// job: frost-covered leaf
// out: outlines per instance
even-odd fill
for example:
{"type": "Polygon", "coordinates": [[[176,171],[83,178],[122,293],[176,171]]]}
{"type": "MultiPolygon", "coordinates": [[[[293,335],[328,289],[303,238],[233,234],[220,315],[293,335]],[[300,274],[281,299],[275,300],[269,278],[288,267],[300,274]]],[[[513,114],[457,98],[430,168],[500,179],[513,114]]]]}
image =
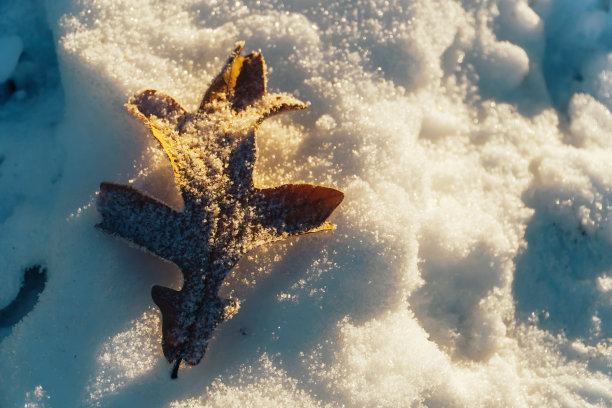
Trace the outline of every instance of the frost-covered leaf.
{"type": "Polygon", "coordinates": [[[236,312],[238,307],[234,301],[218,299],[218,291],[225,277],[244,253],[259,245],[291,236],[334,228],[326,219],[343,199],[343,193],[335,189],[307,184],[292,184],[266,189],[255,188],[252,174],[256,157],[255,130],[264,119],[276,113],[306,108],[305,104],[290,96],[282,94],[266,95],[265,61],[259,52],[240,57],[243,43],[239,43],[223,69],[206,92],[197,111],[189,114],[172,98],[152,90],[147,90],[131,98],[126,105],[127,110],[147,125],[169,157],[184,203],[183,209],[178,211],[130,187],[106,182],[101,184],[98,206],[103,221],[97,226],[112,234],[116,234],[179,266],[184,276],[184,283],[181,291],[159,286],[153,286],[152,296],[162,313],[162,343],[165,356],[171,362],[176,361],[173,377],[182,359],[191,364],[199,364],[215,326],[236,312]]]}

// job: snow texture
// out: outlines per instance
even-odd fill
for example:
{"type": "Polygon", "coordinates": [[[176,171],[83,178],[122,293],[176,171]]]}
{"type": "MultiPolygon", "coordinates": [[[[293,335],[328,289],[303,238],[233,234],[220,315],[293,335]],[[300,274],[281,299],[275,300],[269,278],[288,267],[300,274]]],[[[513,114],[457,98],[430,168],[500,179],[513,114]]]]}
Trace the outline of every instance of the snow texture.
{"type": "Polygon", "coordinates": [[[168,0],[67,0],[22,2],[6,0],[0,4],[0,38],[20,37],[23,50],[0,91],[0,308],[16,299],[26,267],[45,264],[48,280],[34,307],[0,341],[0,407],[99,407],[346,406],[476,407],[501,406],[604,407],[612,405],[612,145],[612,13],[609,2],[596,0],[446,0],[264,1],[168,0]],[[259,129],[254,184],[264,187],[305,181],[344,190],[346,199],[329,220],[338,226],[333,232],[284,241],[254,250],[228,275],[220,295],[241,300],[240,313],[217,329],[199,366],[183,370],[180,380],[172,382],[160,345],[160,315],[149,297],[154,284],[180,289],[182,282],[178,268],[94,230],[101,218],[94,205],[100,181],[128,184],[180,210],[181,199],[166,157],[142,126],[125,113],[123,105],[135,93],[152,88],[173,96],[187,111],[197,110],[202,95],[237,40],[246,40],[247,51],[260,50],[266,59],[270,91],[284,91],[310,104],[309,109],[264,122],[259,129]]]}

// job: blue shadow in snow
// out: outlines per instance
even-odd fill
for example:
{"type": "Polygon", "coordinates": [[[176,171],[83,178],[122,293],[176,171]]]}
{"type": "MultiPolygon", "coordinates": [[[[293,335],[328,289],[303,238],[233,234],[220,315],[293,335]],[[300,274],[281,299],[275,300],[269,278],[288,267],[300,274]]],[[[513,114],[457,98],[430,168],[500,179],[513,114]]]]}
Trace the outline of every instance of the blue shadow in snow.
{"type": "Polygon", "coordinates": [[[565,333],[568,338],[587,338],[598,339],[612,336],[612,307],[609,297],[597,289],[597,279],[612,268],[612,249],[606,239],[599,238],[597,232],[589,235],[577,222],[574,230],[569,229],[567,220],[560,214],[537,210],[524,235],[528,246],[516,259],[516,268],[513,285],[514,296],[516,303],[517,316],[524,321],[535,315],[541,327],[555,333],[565,333]],[[592,318],[596,316],[601,320],[600,331],[592,318]]]}
{"type": "Polygon", "coordinates": [[[39,264],[25,269],[23,282],[19,292],[15,299],[7,306],[0,310],[0,343],[11,331],[12,327],[20,321],[26,315],[33,310],[38,301],[38,297],[44,289],[47,279],[47,269],[39,264]]]}

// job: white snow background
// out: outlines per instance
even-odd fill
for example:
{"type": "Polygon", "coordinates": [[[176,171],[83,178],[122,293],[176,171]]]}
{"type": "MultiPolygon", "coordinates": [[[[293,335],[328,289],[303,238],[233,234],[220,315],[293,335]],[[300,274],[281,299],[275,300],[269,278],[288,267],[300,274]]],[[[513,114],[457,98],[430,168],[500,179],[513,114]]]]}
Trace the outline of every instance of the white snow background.
{"type": "Polygon", "coordinates": [[[84,0],[0,0],[0,309],[15,303],[27,267],[43,264],[47,269],[46,286],[17,323],[0,322],[0,407],[597,407],[612,406],[612,208],[612,2],[608,0],[356,0],[352,1],[84,0]],[[242,260],[223,290],[242,300],[239,313],[218,328],[200,365],[182,369],[174,381],[160,347],[160,315],[149,294],[152,284],[181,287],[178,268],[97,230],[96,192],[101,181],[127,182],[167,202],[179,203],[169,164],[146,128],[126,114],[122,106],[132,94],[151,87],[173,96],[188,109],[194,109],[237,40],[246,40],[246,51],[261,50],[268,65],[268,90],[288,92],[311,104],[308,110],[268,120],[258,131],[257,182],[265,186],[304,181],[343,189],[346,198],[330,219],[338,228],[262,247],[242,260]]]}

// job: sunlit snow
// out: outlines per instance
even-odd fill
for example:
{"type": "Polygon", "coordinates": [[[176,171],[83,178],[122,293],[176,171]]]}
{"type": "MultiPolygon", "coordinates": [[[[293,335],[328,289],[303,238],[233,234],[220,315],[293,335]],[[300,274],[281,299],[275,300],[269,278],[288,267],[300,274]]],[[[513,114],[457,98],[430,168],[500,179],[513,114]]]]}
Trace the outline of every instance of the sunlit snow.
{"type": "Polygon", "coordinates": [[[14,303],[28,267],[46,266],[48,282],[17,324],[0,325],[0,407],[29,407],[381,407],[606,407],[612,405],[612,65],[612,3],[598,0],[346,0],[342,1],[92,0],[3,0],[0,9],[0,310],[14,303]],[[149,294],[153,284],[180,288],[180,272],[172,265],[97,231],[96,193],[102,180],[130,184],[174,206],[181,206],[169,164],[152,136],[125,112],[123,105],[135,92],[152,88],[173,96],[189,111],[197,107],[205,90],[238,40],[245,40],[245,51],[261,50],[267,62],[269,92],[286,92],[310,104],[309,109],[266,121],[259,129],[255,181],[263,187],[298,181],[326,185],[345,191],[345,199],[330,218],[337,229],[268,245],[249,253],[227,279],[222,291],[242,301],[240,311],[217,329],[203,360],[173,380],[161,349],[160,315],[149,294]]]}

